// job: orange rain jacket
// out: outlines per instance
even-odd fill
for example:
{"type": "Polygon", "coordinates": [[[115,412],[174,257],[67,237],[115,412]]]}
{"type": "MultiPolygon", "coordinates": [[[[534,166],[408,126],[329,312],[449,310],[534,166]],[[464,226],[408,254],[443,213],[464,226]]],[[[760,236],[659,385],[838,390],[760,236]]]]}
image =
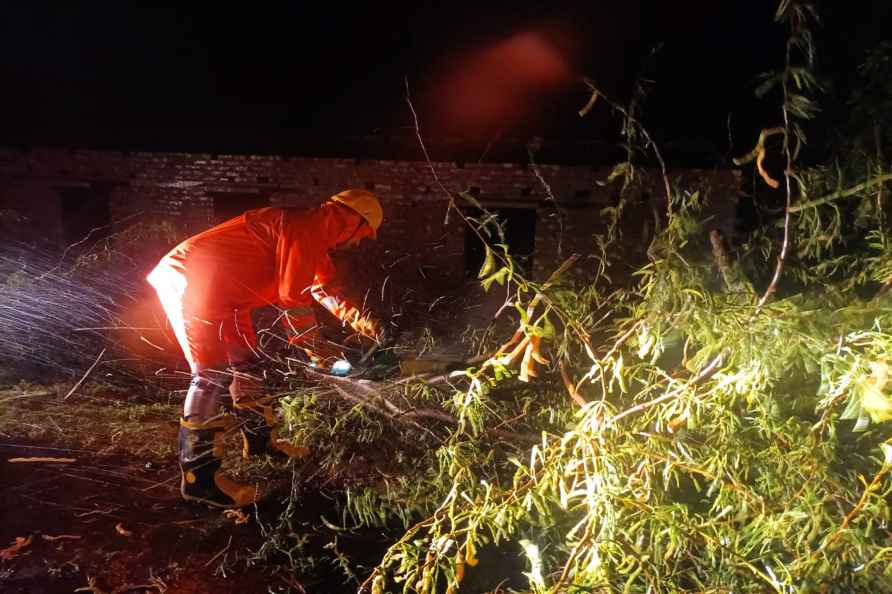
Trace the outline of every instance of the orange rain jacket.
{"type": "Polygon", "coordinates": [[[327,294],[324,287],[334,279],[335,269],[328,253],[347,230],[332,208],[301,210],[270,207],[252,210],[183,241],[167,254],[146,278],[157,292],[179,342],[192,368],[224,365],[238,347],[253,349],[257,342],[250,319],[250,310],[272,304],[285,308],[283,323],[290,334],[292,342],[299,342],[304,335],[311,335],[315,323],[310,300],[315,299],[337,317],[362,333],[368,329],[367,322],[357,309],[338,296],[327,294]]]}

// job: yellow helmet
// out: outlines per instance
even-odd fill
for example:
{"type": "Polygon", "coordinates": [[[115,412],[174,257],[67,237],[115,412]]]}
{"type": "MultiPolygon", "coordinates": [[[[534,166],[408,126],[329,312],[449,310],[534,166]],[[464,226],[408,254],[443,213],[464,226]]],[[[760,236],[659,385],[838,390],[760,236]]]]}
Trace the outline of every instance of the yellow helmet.
{"type": "Polygon", "coordinates": [[[335,195],[330,198],[331,201],[340,203],[353,210],[366,220],[373,231],[373,237],[377,237],[377,231],[383,220],[383,211],[381,205],[377,196],[368,190],[360,189],[348,189],[335,195]]]}

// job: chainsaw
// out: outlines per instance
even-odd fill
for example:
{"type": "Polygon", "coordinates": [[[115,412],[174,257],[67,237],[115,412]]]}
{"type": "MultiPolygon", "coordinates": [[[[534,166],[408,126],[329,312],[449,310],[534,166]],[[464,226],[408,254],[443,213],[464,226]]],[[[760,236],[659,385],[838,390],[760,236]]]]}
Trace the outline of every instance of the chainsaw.
{"type": "Polygon", "coordinates": [[[351,349],[345,350],[345,358],[336,361],[327,369],[316,369],[326,374],[345,378],[378,381],[416,376],[443,374],[466,368],[468,364],[463,361],[456,360],[410,357],[400,357],[397,353],[394,340],[383,343],[376,343],[366,350],[351,349]]]}

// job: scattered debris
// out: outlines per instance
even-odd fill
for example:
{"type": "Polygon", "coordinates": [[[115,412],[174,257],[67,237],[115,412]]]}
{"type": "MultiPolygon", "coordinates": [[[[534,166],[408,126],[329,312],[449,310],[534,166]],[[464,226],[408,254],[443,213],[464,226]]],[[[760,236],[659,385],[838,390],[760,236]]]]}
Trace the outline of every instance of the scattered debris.
{"type": "Polygon", "coordinates": [[[50,397],[56,394],[52,392],[31,392],[29,393],[23,393],[7,397],[0,400],[0,404],[3,404],[13,400],[16,400],[24,398],[37,397],[50,397]]]}
{"type": "Polygon", "coordinates": [[[97,587],[95,578],[87,576],[88,585],[74,590],[74,592],[90,592],[93,594],[107,594],[105,591],[97,587]]]}
{"type": "Polygon", "coordinates": [[[157,345],[150,341],[142,335],[139,336],[140,340],[144,342],[150,346],[162,352],[166,350],[162,347],[157,345]]]}
{"type": "Polygon", "coordinates": [[[24,548],[30,545],[32,541],[32,536],[26,537],[16,537],[15,542],[5,549],[0,550],[0,559],[6,560],[10,560],[18,556],[19,552],[24,548]]]}
{"type": "Polygon", "coordinates": [[[289,586],[294,589],[301,594],[305,594],[306,590],[302,583],[298,581],[291,576],[283,575],[279,577],[289,586]]]}
{"type": "Polygon", "coordinates": [[[68,535],[70,534],[52,535],[42,534],[41,536],[43,540],[47,541],[68,540],[77,540],[83,538],[79,535],[68,535]]]}
{"type": "Polygon", "coordinates": [[[128,530],[124,528],[123,524],[119,522],[115,527],[116,530],[120,535],[129,537],[133,535],[133,532],[128,530]]]}
{"type": "Polygon", "coordinates": [[[77,462],[75,458],[42,457],[41,457],[19,457],[7,459],[9,463],[72,463],[77,462]]]}
{"type": "Polygon", "coordinates": [[[79,518],[88,516],[96,514],[106,515],[110,514],[116,510],[112,507],[110,507],[106,510],[99,509],[80,513],[74,515],[79,518]]]}
{"type": "Polygon", "coordinates": [[[125,584],[114,589],[111,594],[123,594],[127,592],[136,591],[158,590],[162,594],[167,590],[166,584],[162,581],[155,578],[155,583],[139,584],[125,584]]]}
{"type": "Polygon", "coordinates": [[[249,517],[240,510],[236,509],[228,509],[223,512],[223,516],[228,519],[232,519],[236,525],[245,524],[249,521],[249,517]]]}

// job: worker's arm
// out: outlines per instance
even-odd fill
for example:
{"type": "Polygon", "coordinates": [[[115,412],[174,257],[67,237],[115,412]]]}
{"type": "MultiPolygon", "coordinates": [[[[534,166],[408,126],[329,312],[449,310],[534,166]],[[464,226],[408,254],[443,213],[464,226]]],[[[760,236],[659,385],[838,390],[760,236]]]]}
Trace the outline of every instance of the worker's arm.
{"type": "Polygon", "coordinates": [[[311,296],[328,311],[343,323],[348,324],[356,332],[374,341],[378,341],[379,328],[378,324],[368,312],[363,312],[341,296],[337,289],[332,288],[331,283],[334,277],[334,267],[327,255],[317,268],[316,276],[310,290],[311,296]]]}

